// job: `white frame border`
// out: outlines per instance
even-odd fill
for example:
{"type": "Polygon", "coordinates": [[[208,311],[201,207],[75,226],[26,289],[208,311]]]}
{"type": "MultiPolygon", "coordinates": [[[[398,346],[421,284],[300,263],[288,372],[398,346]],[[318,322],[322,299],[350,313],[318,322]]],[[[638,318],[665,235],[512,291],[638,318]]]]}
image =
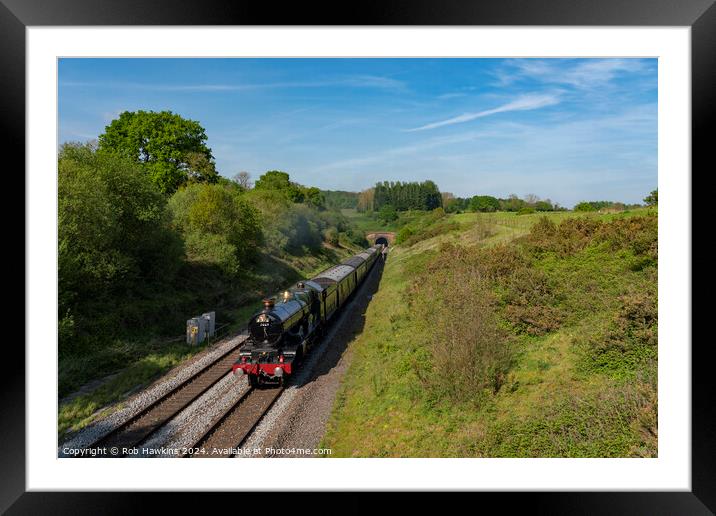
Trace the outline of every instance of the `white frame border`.
{"type": "Polygon", "coordinates": [[[27,123],[26,127],[27,205],[26,391],[27,395],[26,430],[27,490],[375,490],[659,490],[690,491],[691,487],[691,255],[690,185],[691,167],[690,27],[520,27],[357,27],[341,28],[131,27],[27,27],[27,123]],[[56,230],[57,58],[62,57],[500,57],[659,57],[659,114],[658,159],[661,196],[659,226],[660,251],[659,272],[659,458],[646,459],[339,459],[316,461],[308,459],[279,459],[251,461],[251,474],[241,472],[242,461],[199,461],[111,459],[77,460],[57,458],[56,247],[56,230]]]}

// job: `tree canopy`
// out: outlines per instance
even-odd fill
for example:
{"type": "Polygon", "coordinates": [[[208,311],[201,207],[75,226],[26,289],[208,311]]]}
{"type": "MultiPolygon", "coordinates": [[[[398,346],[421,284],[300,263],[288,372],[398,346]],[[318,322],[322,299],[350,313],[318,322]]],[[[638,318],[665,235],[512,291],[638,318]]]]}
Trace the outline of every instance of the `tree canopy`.
{"type": "Polygon", "coordinates": [[[327,208],[332,209],[356,208],[357,206],[359,194],[355,192],[341,191],[322,190],[325,202],[327,208]]]}
{"type": "Polygon", "coordinates": [[[65,144],[60,150],[58,162],[58,257],[60,329],[73,334],[73,328],[83,329],[83,321],[76,318],[84,313],[90,313],[108,297],[140,289],[149,281],[157,283],[171,281],[182,263],[183,249],[181,240],[170,228],[165,209],[167,199],[150,180],[140,166],[121,156],[98,153],[89,145],[65,144]]]}
{"type": "Polygon", "coordinates": [[[243,198],[239,190],[228,185],[216,184],[192,184],[180,190],[171,197],[169,205],[174,225],[184,236],[188,258],[193,261],[216,265],[228,274],[235,274],[252,259],[261,240],[261,230],[258,210],[243,198]]]}
{"type": "Polygon", "coordinates": [[[534,194],[527,194],[524,199],[519,198],[516,194],[511,194],[506,198],[498,198],[487,195],[477,195],[470,198],[463,198],[455,197],[451,194],[443,194],[443,201],[446,212],[452,213],[466,211],[488,212],[497,211],[518,212],[526,208],[530,208],[534,211],[544,212],[547,211],[562,211],[565,209],[548,199],[540,199],[534,194]]]}
{"type": "Polygon", "coordinates": [[[500,204],[498,199],[494,197],[490,196],[483,196],[475,195],[471,200],[469,206],[471,211],[488,212],[494,212],[500,209],[500,204]]]}
{"type": "Polygon", "coordinates": [[[390,204],[386,204],[381,207],[378,213],[379,218],[387,223],[394,221],[398,219],[398,214],[394,207],[390,204]]]}
{"type": "Polygon", "coordinates": [[[305,187],[301,185],[290,181],[290,177],[288,173],[276,170],[265,172],[255,183],[254,188],[259,191],[264,190],[271,190],[279,192],[283,195],[290,201],[294,203],[304,203],[310,206],[320,209],[324,209],[325,205],[325,198],[321,190],[315,187],[305,187]]]}
{"type": "Polygon", "coordinates": [[[574,206],[573,210],[578,212],[582,212],[597,211],[608,208],[612,207],[616,204],[611,201],[582,201],[574,206]]]}
{"type": "Polygon", "coordinates": [[[186,119],[169,111],[157,112],[140,110],[135,112],[125,111],[105,128],[105,132],[99,136],[99,146],[100,150],[119,154],[144,166],[153,181],[164,194],[171,194],[187,183],[194,182],[216,183],[218,176],[211,150],[206,145],[207,136],[204,129],[198,122],[186,119]]]}
{"type": "Polygon", "coordinates": [[[391,205],[396,211],[417,210],[422,210],[429,211],[442,206],[442,197],[437,185],[432,181],[428,180],[423,182],[390,182],[386,181],[377,183],[373,189],[372,210],[379,212],[384,205],[391,205]]]}

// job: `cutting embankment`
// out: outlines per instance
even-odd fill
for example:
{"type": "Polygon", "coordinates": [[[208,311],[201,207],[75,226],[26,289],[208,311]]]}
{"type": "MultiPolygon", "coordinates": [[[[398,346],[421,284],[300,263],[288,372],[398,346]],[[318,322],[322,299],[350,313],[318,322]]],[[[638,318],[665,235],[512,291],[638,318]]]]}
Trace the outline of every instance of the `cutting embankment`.
{"type": "Polygon", "coordinates": [[[364,330],[352,344],[353,358],[337,396],[322,446],[333,449],[332,457],[657,457],[657,212],[653,209],[609,214],[556,213],[547,215],[473,214],[437,216],[403,234],[386,263],[381,286],[367,310],[364,330]]]}

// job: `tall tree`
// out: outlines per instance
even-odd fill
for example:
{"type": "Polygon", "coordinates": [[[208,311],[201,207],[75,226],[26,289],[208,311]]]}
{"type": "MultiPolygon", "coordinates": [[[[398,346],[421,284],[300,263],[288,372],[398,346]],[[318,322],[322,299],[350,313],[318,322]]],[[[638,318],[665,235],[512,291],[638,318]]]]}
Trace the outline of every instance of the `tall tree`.
{"type": "Polygon", "coordinates": [[[374,207],[374,202],[375,188],[369,188],[359,193],[356,207],[359,212],[373,211],[374,207]]]}
{"type": "Polygon", "coordinates": [[[61,147],[58,158],[58,304],[60,323],[60,354],[68,351],[69,339],[76,331],[87,336],[113,328],[112,318],[91,316],[115,305],[117,299],[131,298],[151,284],[159,291],[173,280],[182,263],[184,251],[180,236],[171,229],[166,208],[167,200],[139,165],[115,154],[99,153],[90,145],[66,144],[61,147]]]}
{"type": "Polygon", "coordinates": [[[441,192],[443,207],[447,207],[450,203],[452,201],[455,199],[455,195],[453,193],[449,192],[441,192]]]}
{"type": "Polygon", "coordinates": [[[472,211],[487,212],[494,212],[500,209],[500,204],[497,198],[490,196],[477,196],[477,195],[471,198],[469,206],[472,211]]]}
{"type": "Polygon", "coordinates": [[[275,190],[280,192],[286,196],[290,201],[297,203],[305,202],[305,193],[303,188],[299,185],[290,181],[290,177],[288,173],[276,170],[265,172],[255,183],[254,188],[258,190],[275,190]]]}
{"type": "Polygon", "coordinates": [[[325,209],[325,197],[321,190],[315,187],[304,188],[304,202],[309,205],[321,210],[325,209]]]}
{"type": "Polygon", "coordinates": [[[442,206],[443,202],[442,196],[437,186],[433,181],[428,180],[420,183],[414,182],[409,183],[397,182],[390,182],[386,181],[377,183],[373,190],[373,209],[379,211],[384,205],[389,205],[397,211],[418,210],[422,210],[429,211],[442,206]]]}
{"type": "Polygon", "coordinates": [[[154,183],[166,194],[170,194],[189,182],[199,182],[214,183],[218,180],[218,175],[210,148],[206,146],[207,137],[204,129],[198,122],[186,119],[169,111],[156,112],[139,110],[135,112],[125,111],[105,128],[105,132],[99,136],[99,151],[116,153],[141,164],[145,167],[154,183]]]}
{"type": "Polygon", "coordinates": [[[262,238],[259,211],[246,200],[244,194],[234,187],[221,184],[193,184],[175,193],[169,200],[169,209],[172,215],[174,226],[183,234],[188,258],[192,261],[214,264],[230,275],[235,274],[253,258],[262,238]]]}
{"type": "Polygon", "coordinates": [[[245,171],[242,171],[237,174],[233,178],[236,183],[244,189],[247,190],[253,186],[250,173],[245,171]]]}
{"type": "Polygon", "coordinates": [[[503,200],[501,208],[507,211],[517,211],[526,205],[525,201],[521,200],[516,194],[510,194],[507,200],[503,200]]]}
{"type": "Polygon", "coordinates": [[[533,194],[527,194],[524,199],[524,200],[529,206],[533,206],[539,201],[539,197],[537,195],[533,194]]]}
{"type": "Polygon", "coordinates": [[[651,192],[648,196],[644,198],[644,201],[647,205],[652,206],[658,205],[658,189],[656,189],[651,192]]]}

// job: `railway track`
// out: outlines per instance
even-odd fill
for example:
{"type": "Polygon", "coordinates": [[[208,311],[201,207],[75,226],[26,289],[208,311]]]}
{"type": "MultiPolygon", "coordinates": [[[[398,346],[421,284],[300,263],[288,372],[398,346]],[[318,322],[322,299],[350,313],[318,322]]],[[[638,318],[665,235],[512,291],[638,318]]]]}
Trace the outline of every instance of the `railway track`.
{"type": "MultiPolygon", "coordinates": [[[[195,439],[192,445],[187,447],[188,452],[183,455],[184,457],[197,458],[206,458],[235,457],[239,449],[261,421],[263,417],[271,408],[284,391],[284,387],[263,389],[259,387],[255,387],[248,390],[235,402],[215,419],[208,429],[195,439]]],[[[337,323],[342,325],[342,317],[337,323]]]]}
{"type": "MultiPolygon", "coordinates": [[[[132,450],[140,446],[167,423],[215,385],[230,372],[232,366],[240,357],[241,340],[190,377],[179,384],[135,415],[106,434],[83,447],[109,449],[112,457],[123,457],[134,454],[132,450]]],[[[231,406],[212,422],[208,429],[190,446],[186,447],[188,457],[228,457],[235,456],[238,449],[259,423],[284,390],[283,388],[273,388],[265,389],[256,387],[249,389],[231,406]],[[197,453],[197,449],[204,452],[197,453]]],[[[96,456],[108,456],[107,452],[96,456]]]]}
{"type": "Polygon", "coordinates": [[[122,457],[127,455],[122,450],[136,447],[214,385],[230,371],[232,365],[240,356],[241,342],[218,357],[195,374],[177,386],[136,415],[101,438],[90,444],[87,448],[105,448],[119,450],[111,457],[122,457]]]}
{"type": "Polygon", "coordinates": [[[235,457],[236,449],[240,447],[283,391],[283,388],[251,388],[232,405],[219,416],[215,421],[189,448],[190,452],[184,457],[203,458],[235,457]]]}

